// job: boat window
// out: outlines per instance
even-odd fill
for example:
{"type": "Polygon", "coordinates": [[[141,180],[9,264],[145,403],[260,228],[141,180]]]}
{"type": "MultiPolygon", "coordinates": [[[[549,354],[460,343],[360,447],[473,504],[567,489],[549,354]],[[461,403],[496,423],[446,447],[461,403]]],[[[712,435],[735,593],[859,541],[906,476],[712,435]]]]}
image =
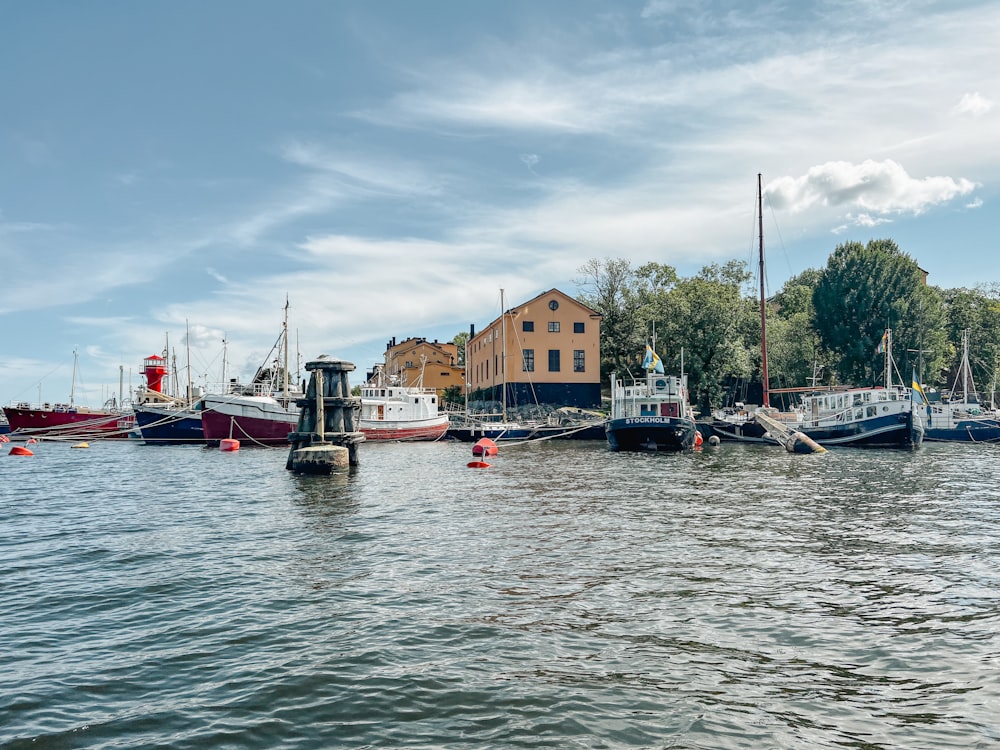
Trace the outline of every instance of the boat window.
{"type": "Polygon", "coordinates": [[[873,405],[867,406],[867,417],[873,417],[877,415],[877,406],[873,405]]]}

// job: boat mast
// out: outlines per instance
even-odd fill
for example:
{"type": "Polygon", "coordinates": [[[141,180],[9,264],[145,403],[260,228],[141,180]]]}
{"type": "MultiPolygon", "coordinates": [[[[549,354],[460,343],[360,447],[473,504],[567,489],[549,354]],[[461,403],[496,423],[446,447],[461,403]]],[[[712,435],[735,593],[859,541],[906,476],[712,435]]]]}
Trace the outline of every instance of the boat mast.
{"type": "Polygon", "coordinates": [[[762,370],[762,399],[764,407],[769,407],[769,386],[768,361],[766,337],[765,276],[762,202],[762,175],[758,172],[758,224],[759,246],[759,272],[760,296],[761,338],[762,370]]]}
{"type": "Polygon", "coordinates": [[[283,333],[283,395],[287,406],[287,401],[289,394],[288,353],[288,314],[289,302],[286,294],[286,304],[284,310],[283,333]]]}
{"type": "Polygon", "coordinates": [[[885,331],[884,373],[885,384],[885,388],[888,389],[892,387],[892,376],[891,372],[892,366],[892,329],[887,327],[885,331]]]}
{"type": "Polygon", "coordinates": [[[190,333],[188,320],[186,318],[186,359],[187,381],[187,387],[186,400],[188,405],[190,405],[192,401],[192,394],[193,394],[191,373],[190,354],[190,333]]]}
{"type": "Polygon", "coordinates": [[[501,314],[501,368],[502,403],[503,417],[503,421],[507,421],[507,397],[506,366],[505,362],[506,354],[506,330],[505,326],[506,320],[506,315],[504,301],[504,291],[502,287],[500,290],[501,314]]]}
{"type": "Polygon", "coordinates": [[[74,405],[75,389],[75,380],[77,369],[77,359],[78,355],[75,347],[73,353],[74,357],[72,374],[71,381],[71,389],[69,402],[71,407],[74,405]]]}

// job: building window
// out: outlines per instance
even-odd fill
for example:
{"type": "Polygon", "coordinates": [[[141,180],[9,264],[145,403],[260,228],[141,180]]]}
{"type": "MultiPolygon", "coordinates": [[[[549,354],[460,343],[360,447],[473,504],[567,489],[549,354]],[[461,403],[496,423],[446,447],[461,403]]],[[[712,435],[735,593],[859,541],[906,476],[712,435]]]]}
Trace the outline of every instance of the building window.
{"type": "Polygon", "coordinates": [[[534,364],[534,349],[522,349],[522,371],[527,372],[534,372],[535,367],[534,364]]]}
{"type": "Polygon", "coordinates": [[[574,322],[574,334],[583,334],[585,331],[585,326],[584,322],[574,322]]]}
{"type": "Polygon", "coordinates": [[[573,368],[574,372],[585,372],[585,350],[574,350],[573,359],[573,368]]]}
{"type": "Polygon", "coordinates": [[[527,321],[522,321],[522,332],[534,332],[534,321],[527,321]]]}
{"type": "Polygon", "coordinates": [[[549,372],[560,372],[560,350],[548,350],[548,356],[549,366],[548,368],[549,372]]]}
{"type": "Polygon", "coordinates": [[[556,333],[560,332],[560,321],[550,321],[548,324],[548,332],[552,333],[556,333]]]}

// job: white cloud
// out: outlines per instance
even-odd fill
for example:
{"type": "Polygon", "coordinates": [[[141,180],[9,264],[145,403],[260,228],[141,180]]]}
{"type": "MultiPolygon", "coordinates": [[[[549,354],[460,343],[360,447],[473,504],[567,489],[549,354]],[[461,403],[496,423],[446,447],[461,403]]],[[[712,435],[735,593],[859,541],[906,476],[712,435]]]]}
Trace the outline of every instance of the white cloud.
{"type": "Polygon", "coordinates": [[[781,177],[769,183],[766,191],[770,202],[775,208],[801,212],[816,206],[848,207],[878,214],[919,214],[934,206],[947,202],[958,196],[970,194],[975,188],[976,184],[965,178],[938,177],[912,178],[899,163],[892,160],[877,161],[867,160],[859,164],[844,162],[829,162],[814,167],[801,177],[781,177]]]}
{"type": "Polygon", "coordinates": [[[993,107],[994,103],[977,92],[973,92],[964,94],[959,102],[954,108],[954,113],[961,115],[971,115],[977,117],[982,116],[989,112],[993,107]]]}

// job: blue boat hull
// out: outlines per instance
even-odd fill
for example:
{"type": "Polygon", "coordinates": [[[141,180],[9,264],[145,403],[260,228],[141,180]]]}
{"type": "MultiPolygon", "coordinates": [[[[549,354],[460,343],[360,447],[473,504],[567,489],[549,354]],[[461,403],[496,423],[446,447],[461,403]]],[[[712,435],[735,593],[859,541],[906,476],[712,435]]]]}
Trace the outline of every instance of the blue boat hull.
{"type": "Polygon", "coordinates": [[[136,426],[144,443],[154,445],[201,444],[205,443],[200,412],[185,411],[173,414],[166,414],[161,411],[147,411],[140,407],[135,410],[136,426]]]}
{"type": "Polygon", "coordinates": [[[928,427],[925,431],[925,440],[935,442],[976,442],[991,443],[1000,442],[1000,424],[994,423],[970,422],[968,423],[960,423],[954,428],[938,428],[928,427]]]}
{"type": "Polygon", "coordinates": [[[643,416],[612,419],[606,424],[605,431],[609,446],[612,451],[659,451],[674,452],[692,449],[695,443],[696,427],[693,420],[676,417],[643,416]]]}

